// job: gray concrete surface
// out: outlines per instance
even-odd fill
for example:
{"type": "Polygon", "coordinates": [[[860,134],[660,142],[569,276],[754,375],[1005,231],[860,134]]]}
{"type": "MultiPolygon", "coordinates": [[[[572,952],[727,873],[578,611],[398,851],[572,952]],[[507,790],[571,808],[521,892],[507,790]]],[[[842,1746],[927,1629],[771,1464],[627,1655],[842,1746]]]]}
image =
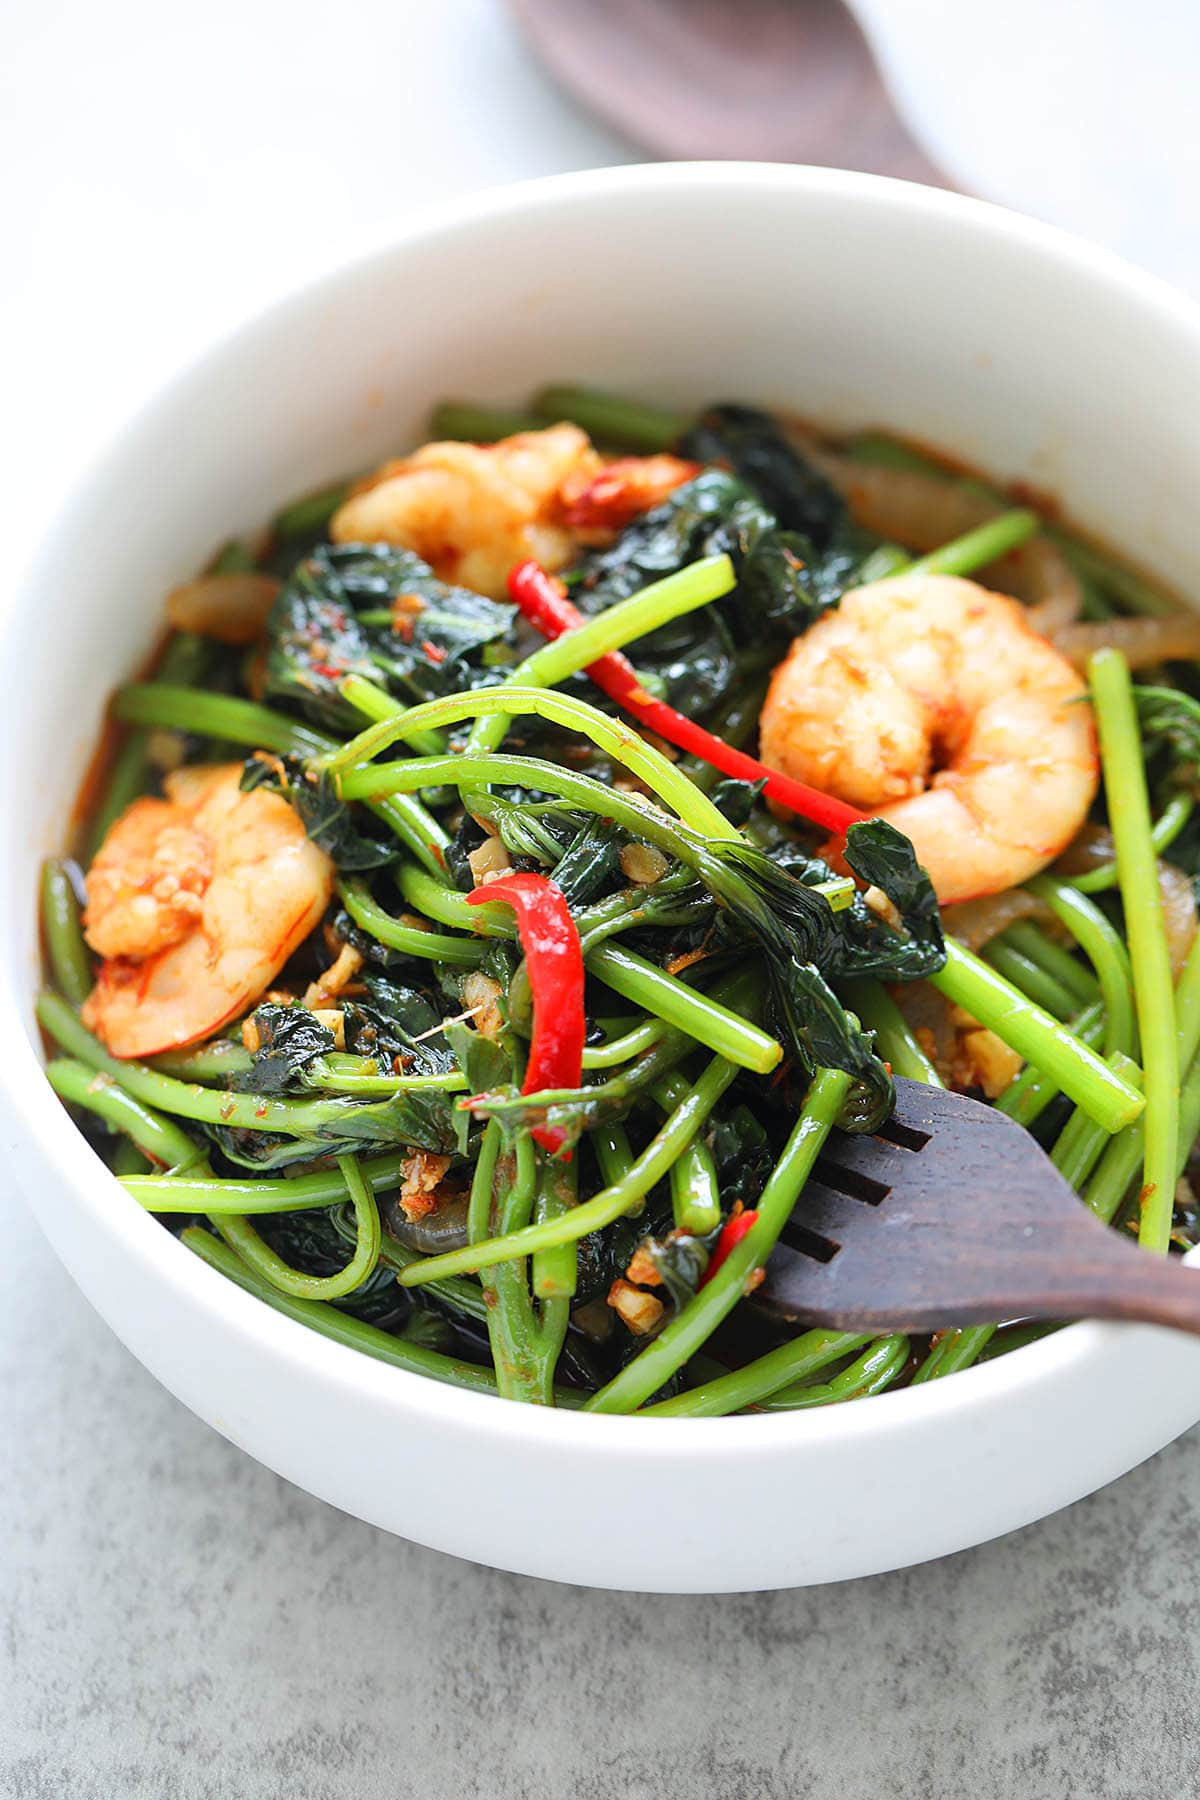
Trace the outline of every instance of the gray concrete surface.
{"type": "Polygon", "coordinates": [[[0,1796],[19,1800],[667,1800],[1139,1800],[1197,1792],[1200,1434],[1194,1433],[1105,1492],[1028,1531],[933,1566],[833,1588],[730,1598],[649,1598],[573,1589],[490,1572],[386,1537],[295,1490],[222,1441],[163,1392],[113,1339],[59,1269],[21,1208],[9,1205],[0,1289],[2,1668],[0,1675],[0,1796]]]}

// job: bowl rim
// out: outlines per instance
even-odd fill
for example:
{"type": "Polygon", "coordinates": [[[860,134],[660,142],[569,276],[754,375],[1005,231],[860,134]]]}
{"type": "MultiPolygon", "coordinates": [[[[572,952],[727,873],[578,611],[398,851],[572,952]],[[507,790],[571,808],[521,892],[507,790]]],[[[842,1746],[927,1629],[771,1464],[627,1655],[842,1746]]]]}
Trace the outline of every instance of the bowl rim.
{"type": "MultiPolygon", "coordinates": [[[[496,1399],[375,1361],[275,1311],[204,1263],[133,1202],[73,1125],[46,1080],[28,1028],[31,996],[5,975],[0,1003],[19,1028],[0,1088],[14,1131],[33,1142],[56,1178],[68,1185],[113,1246],[186,1306],[216,1318],[243,1347],[269,1357],[301,1381],[313,1380],[434,1428],[457,1429],[518,1444],[598,1457],[631,1452],[656,1463],[728,1452],[771,1458],[788,1449],[818,1453],[828,1445],[861,1443],[1011,1401],[1116,1349],[1122,1327],[1090,1321],[1071,1324],[1051,1336],[964,1371],[960,1378],[883,1392],[862,1405],[730,1417],[663,1420],[497,1404],[496,1399]]],[[[105,469],[228,357],[363,282],[398,256],[515,215],[630,194],[671,196],[696,189],[786,193],[943,219],[979,237],[1023,243],[1029,253],[1106,288],[1122,290],[1143,308],[1146,324],[1181,333],[1200,351],[1200,304],[1111,251],[990,202],[889,178],[803,165],[693,162],[625,165],[542,177],[435,203],[408,214],[400,229],[370,240],[214,333],[203,347],[129,405],[117,427],[106,434],[63,500],[42,524],[0,621],[0,667],[13,626],[44,562],[50,562],[105,479],[105,469]]]]}

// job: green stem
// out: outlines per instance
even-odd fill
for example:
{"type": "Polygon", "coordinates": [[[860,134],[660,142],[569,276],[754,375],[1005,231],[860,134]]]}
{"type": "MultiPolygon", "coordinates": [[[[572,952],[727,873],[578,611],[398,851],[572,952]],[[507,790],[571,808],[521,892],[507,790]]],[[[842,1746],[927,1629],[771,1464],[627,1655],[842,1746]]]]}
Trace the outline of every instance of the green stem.
{"type": "Polygon", "coordinates": [[[938,1087],[944,1086],[934,1066],[925,1054],[896,1003],[881,982],[867,979],[855,979],[839,982],[839,994],[846,1006],[857,1015],[862,1025],[875,1033],[875,1050],[896,1075],[938,1087]]]}
{"type": "Polygon", "coordinates": [[[164,1052],[146,1060],[147,1066],[157,1073],[189,1083],[215,1083],[227,1086],[235,1077],[245,1074],[253,1067],[254,1058],[239,1042],[228,1038],[218,1038],[183,1050],[164,1052]]]}
{"type": "Polygon", "coordinates": [[[90,992],[93,982],[91,960],[83,935],[79,903],[65,863],[61,859],[47,858],[42,864],[40,885],[41,919],[46,951],[54,981],[71,1005],[81,1006],[90,992]]]}
{"type": "Polygon", "coordinates": [[[112,704],[112,716],[121,722],[153,728],[175,729],[258,750],[314,757],[324,754],[336,741],[300,722],[247,699],[161,681],[128,684],[117,691],[112,704]]]}
{"type": "Polygon", "coordinates": [[[254,555],[246,543],[237,539],[231,539],[223,545],[212,561],[207,572],[211,574],[245,573],[254,572],[258,566],[254,555]]]}
{"type": "MultiPolygon", "coordinates": [[[[37,1000],[37,1016],[46,1031],[66,1052],[95,1069],[101,1070],[137,1099],[170,1114],[209,1124],[303,1137],[314,1134],[335,1139],[342,1134],[366,1138],[373,1123],[386,1127],[386,1102],[368,1107],[349,1099],[305,1100],[279,1099],[186,1083],[159,1073],[144,1063],[112,1057],[60,996],[44,991],[37,1000]]],[[[423,1088],[429,1085],[427,1078],[397,1077],[391,1085],[392,1094],[400,1094],[417,1080],[423,1088]]]]}
{"type": "Polygon", "coordinates": [[[330,1277],[313,1276],[292,1267],[269,1248],[245,1216],[234,1214],[210,1214],[217,1231],[248,1267],[281,1292],[298,1299],[331,1300],[349,1295],[371,1275],[379,1258],[381,1229],[378,1211],[371,1184],[364,1178],[356,1157],[348,1154],[338,1157],[337,1164],[345,1188],[354,1205],[356,1232],[355,1251],[343,1270],[330,1277]]]}
{"type": "MultiPolygon", "coordinates": [[[[1181,1086],[1177,1160],[1177,1172],[1185,1164],[1200,1125],[1200,1118],[1193,1120],[1190,1096],[1200,1071],[1197,1053],[1200,1048],[1200,935],[1196,935],[1177,983],[1175,994],[1177,1076],[1181,1086]]],[[[1106,1222],[1112,1222],[1143,1160],[1145,1143],[1145,1117],[1117,1136],[1107,1148],[1084,1194],[1085,1203],[1106,1222]]]]}
{"type": "MultiPolygon", "coordinates": [[[[238,697],[210,693],[194,688],[154,682],[128,685],[117,692],[112,705],[113,717],[124,722],[187,731],[251,749],[298,755],[318,762],[338,747],[337,740],[261,705],[238,697]]],[[[398,794],[371,808],[392,827],[401,840],[435,877],[444,878],[443,853],[450,841],[444,829],[413,794],[398,794]]]]}
{"type": "MultiPolygon", "coordinates": [[[[702,1237],[716,1229],[721,1220],[720,1197],[715,1162],[707,1146],[697,1138],[670,1169],[670,1181],[675,1229],[702,1237]]],[[[659,1078],[650,1089],[651,1097],[668,1113],[686,1097],[688,1085],[682,1073],[674,1072],[659,1078]]]]}
{"type": "MultiPolygon", "coordinates": [[[[702,559],[675,572],[589,619],[584,625],[543,644],[512,671],[509,686],[552,688],[609,652],[620,649],[664,623],[724,596],[735,587],[736,578],[731,560],[724,554],[702,559]]],[[[468,740],[469,751],[496,749],[506,735],[507,723],[502,714],[478,721],[468,740]]]]}
{"type": "Polygon", "coordinates": [[[1181,1076],[1190,1065],[1200,1045],[1200,930],[1194,937],[1176,984],[1175,1001],[1177,1048],[1181,1076]]]}
{"type": "Polygon", "coordinates": [[[902,1373],[909,1360],[910,1347],[908,1338],[900,1333],[875,1339],[853,1362],[826,1383],[819,1384],[803,1381],[773,1392],[760,1403],[763,1411],[799,1410],[862,1398],[883,1391],[902,1373]]]}
{"type": "MultiPolygon", "coordinates": [[[[866,1335],[813,1329],[734,1371],[715,1378],[674,1397],[642,1408],[644,1417],[717,1417],[742,1410],[770,1397],[773,1402],[801,1379],[839,1360],[871,1341],[866,1335]]],[[[641,1361],[648,1352],[643,1352],[630,1367],[641,1361]]],[[[791,1407],[799,1403],[794,1399],[787,1403],[791,1407]]]]}
{"type": "Polygon", "coordinates": [[[468,402],[444,401],[436,407],[431,417],[430,430],[434,439],[481,443],[495,442],[506,437],[544,429],[546,421],[529,413],[500,409],[468,402]]]}
{"type": "Polygon", "coordinates": [[[976,1326],[956,1329],[942,1334],[912,1377],[911,1385],[919,1385],[963,1370],[979,1357],[999,1327],[995,1323],[976,1326]]]}
{"type": "MultiPolygon", "coordinates": [[[[1104,913],[1073,885],[1045,873],[1028,881],[1027,890],[1050,906],[1056,917],[1067,927],[1094,967],[1103,1000],[1105,1020],[1104,1049],[1109,1056],[1118,1051],[1132,1057],[1136,1050],[1136,1031],[1130,962],[1125,942],[1104,913]]],[[[1084,994],[1079,997],[1088,1004],[1095,996],[1084,994]]]]}
{"type": "Polygon", "coordinates": [[[300,537],[313,537],[325,531],[333,516],[343,503],[349,491],[348,482],[340,482],[296,499],[280,510],[272,521],[272,533],[275,538],[284,540],[300,537]]]}
{"type": "MultiPolygon", "coordinates": [[[[466,896],[404,858],[389,870],[405,902],[417,913],[464,932],[492,938],[514,938],[516,932],[510,908],[495,904],[472,906],[466,896]]],[[[366,929],[375,930],[372,923],[366,929]]]]}
{"type": "MultiPolygon", "coordinates": [[[[1031,1127],[1061,1091],[1056,1081],[1032,1063],[1027,1063],[995,1103],[996,1109],[1025,1127],[1031,1127]]],[[[1071,1031],[1080,1041],[1093,1048],[1102,1042],[1105,1024],[1103,1006],[1099,1001],[1080,1011],[1070,1022],[1071,1031]]]]}
{"type": "MultiPolygon", "coordinates": [[[[476,939],[453,936],[407,925],[393,917],[374,900],[363,877],[343,875],[335,884],[337,893],[352,921],[382,943],[407,955],[419,956],[441,963],[465,967],[478,967],[486,947],[476,939]]],[[[421,871],[422,879],[444,892],[449,892],[425,872],[421,871]]]]}
{"type": "Polygon", "coordinates": [[[89,1110],[129,1137],[148,1160],[164,1170],[189,1169],[205,1161],[205,1152],[174,1123],[128,1094],[111,1078],[78,1061],[66,1059],[53,1059],[46,1065],[45,1074],[53,1089],[65,1103],[89,1110]]]}
{"type": "Polygon", "coordinates": [[[908,552],[896,545],[884,544],[868,555],[859,568],[855,580],[857,585],[865,585],[903,573],[911,567],[911,558],[908,552]]]}
{"type": "Polygon", "coordinates": [[[1120,653],[1105,649],[1092,658],[1089,669],[1110,824],[1113,836],[1131,965],[1145,1084],[1145,1142],[1144,1179],[1139,1238],[1144,1247],[1164,1254],[1169,1246],[1175,1188],[1178,1133],[1178,1068],[1174,998],[1168,947],[1157,874],[1142,746],[1128,668],[1120,653]]]}
{"type": "MultiPolygon", "coordinates": [[[[327,1208],[348,1199],[346,1184],[338,1168],[295,1177],[247,1178],[139,1175],[123,1178],[125,1188],[147,1211],[214,1215],[218,1213],[258,1214],[327,1208]]],[[[367,1159],[359,1165],[363,1177],[377,1194],[399,1186],[402,1179],[402,1165],[408,1152],[400,1151],[367,1159]]]]}
{"type": "MultiPolygon", "coordinates": [[[[285,1295],[250,1269],[237,1255],[203,1229],[194,1227],[184,1231],[180,1240],[209,1265],[281,1314],[344,1346],[404,1370],[476,1392],[494,1395],[498,1391],[495,1376],[491,1371],[419,1346],[353,1317],[327,1304],[285,1295]]],[[[563,1389],[556,1397],[559,1405],[579,1406],[582,1397],[563,1389]]]]}
{"type": "Polygon", "coordinates": [[[112,1173],[119,1178],[124,1176],[146,1172],[148,1165],[148,1159],[138,1148],[130,1137],[119,1136],[107,1160],[112,1173]]]}
{"type": "MultiPolygon", "coordinates": [[[[350,675],[340,682],[341,696],[375,726],[405,717],[411,709],[374,683],[359,675],[350,675]]],[[[443,733],[418,729],[401,733],[413,749],[423,754],[441,754],[447,749],[443,733]]],[[[364,625],[392,624],[392,616],[389,611],[381,614],[365,613],[359,614],[359,622],[364,625]]],[[[342,759],[345,746],[335,752],[326,766],[331,768],[342,759]]]]}
{"type": "Polygon", "coordinates": [[[534,410],[542,424],[566,421],[576,424],[595,440],[614,447],[646,453],[669,450],[687,428],[690,420],[671,412],[597,390],[567,385],[551,385],[542,389],[534,398],[534,410]]]}
{"type": "Polygon", "coordinates": [[[840,1070],[819,1070],[811,1086],[800,1117],[758,1203],[756,1222],[730,1253],[716,1273],[643,1350],[586,1403],[586,1411],[627,1412],[643,1405],[702,1345],[743,1296],[751,1271],[764,1265],[805,1184],[817,1156],[844,1103],[850,1086],[850,1077],[840,1070]]]}
{"type": "MultiPolygon", "coordinates": [[[[577,1285],[577,1245],[571,1243],[548,1248],[537,1253],[532,1257],[531,1285],[534,1296],[541,1301],[574,1297],[577,1285]]],[[[578,1203],[577,1182],[577,1164],[546,1156],[541,1161],[534,1221],[540,1223],[565,1215],[578,1203]]]]}
{"type": "MultiPolygon", "coordinates": [[[[1172,797],[1152,826],[1151,838],[1156,857],[1160,857],[1179,835],[1190,818],[1195,804],[1190,795],[1181,793],[1172,797]]],[[[1080,892],[1091,894],[1116,888],[1118,881],[1118,869],[1115,861],[1090,870],[1083,874],[1069,877],[1070,884],[1080,892]]]]}
{"type": "MultiPolygon", "coordinates": [[[[534,1338],[535,1324],[525,1261],[513,1261],[488,1270],[481,1280],[486,1299],[494,1295],[495,1304],[489,1304],[489,1329],[501,1395],[506,1398],[536,1400],[538,1384],[534,1338]]],[[[493,1174],[487,1231],[519,1230],[529,1224],[536,1195],[537,1179],[536,1155],[531,1138],[524,1133],[508,1151],[502,1143],[493,1174]]]]}
{"type": "Polygon", "coordinates": [[[674,1161],[695,1138],[710,1113],[738,1071],[720,1056],[714,1057],[682,1103],[676,1107],[658,1133],[615,1183],[561,1217],[427,1259],[422,1267],[413,1267],[400,1277],[401,1285],[413,1286],[449,1275],[475,1271],[573,1241],[604,1228],[625,1214],[636,1211],[652,1187],[667,1174],[674,1161]]]}
{"type": "MultiPolygon", "coordinates": [[[[402,718],[386,721],[347,745],[335,760],[337,768],[351,770],[342,780],[343,793],[371,791],[367,760],[401,739],[469,718],[495,721],[504,729],[514,716],[537,716],[585,737],[616,762],[626,768],[674,810],[684,824],[709,840],[738,842],[741,835],[712,802],[671,761],[628,726],[585,701],[539,687],[509,683],[501,687],[447,696],[413,707],[402,718]],[[387,739],[369,746],[374,731],[385,731],[387,739]]],[[[612,617],[610,613],[601,615],[597,623],[612,617]]],[[[491,734],[498,742],[503,730],[491,734]]]]}
{"type": "MultiPolygon", "coordinates": [[[[1106,1132],[1078,1108],[1064,1125],[1051,1154],[1051,1162],[1076,1190],[1080,1191],[1112,1140],[1106,1132]]],[[[1110,1063],[1132,1082],[1140,1082],[1141,1072],[1131,1058],[1118,1050],[1110,1055],[1110,1063]]],[[[1128,1129],[1138,1130],[1136,1125],[1128,1129]]]]}
{"type": "Polygon", "coordinates": [[[759,1074],[768,1074],[782,1061],[783,1051],[778,1041],[750,1020],[668,974],[636,953],[615,944],[604,944],[585,958],[587,971],[620,997],[647,1010],[657,1017],[738,1066],[759,1074]]]}
{"type": "Polygon", "coordinates": [[[662,1038],[664,1025],[656,1018],[649,1018],[639,1025],[601,1044],[586,1046],[583,1052],[583,1068],[588,1069],[605,1069],[623,1065],[655,1048],[662,1038]]]}
{"type": "Polygon", "coordinates": [[[1056,1082],[1057,1086],[1109,1132],[1117,1131],[1138,1117],[1145,1103],[1140,1093],[1106,1066],[1106,1062],[1062,1024],[1034,1004],[964,946],[948,938],[946,966],[930,979],[935,987],[1056,1082]]]}
{"type": "Polygon", "coordinates": [[[1039,963],[1031,959],[1006,940],[1006,933],[988,942],[982,953],[982,959],[1030,1000],[1062,1022],[1068,1019],[1079,1006],[1076,997],[1039,963]]]}
{"type": "Polygon", "coordinates": [[[602,1178],[607,1187],[614,1187],[624,1179],[634,1164],[634,1156],[626,1128],[620,1122],[607,1122],[590,1131],[587,1138],[595,1154],[602,1178]]]}
{"type": "MultiPolygon", "coordinates": [[[[453,1311],[464,1314],[479,1323],[486,1323],[488,1309],[482,1287],[474,1279],[452,1278],[447,1280],[428,1284],[424,1293],[442,1302],[453,1311]]],[[[403,1244],[388,1234],[386,1230],[382,1233],[379,1260],[395,1271],[400,1271],[423,1259],[422,1253],[403,1244]]]]}
{"type": "Polygon", "coordinates": [[[1041,966],[1071,995],[1073,1002],[1072,1011],[1093,1002],[1098,996],[1099,986],[1096,976],[1078,961],[1073,949],[1057,941],[1029,918],[1013,922],[1001,936],[1023,955],[1041,966]]]}
{"type": "Polygon", "coordinates": [[[1042,528],[1042,522],[1036,513],[1027,509],[1013,509],[910,563],[904,574],[921,576],[934,574],[964,576],[989,565],[1026,542],[1042,528]]]}

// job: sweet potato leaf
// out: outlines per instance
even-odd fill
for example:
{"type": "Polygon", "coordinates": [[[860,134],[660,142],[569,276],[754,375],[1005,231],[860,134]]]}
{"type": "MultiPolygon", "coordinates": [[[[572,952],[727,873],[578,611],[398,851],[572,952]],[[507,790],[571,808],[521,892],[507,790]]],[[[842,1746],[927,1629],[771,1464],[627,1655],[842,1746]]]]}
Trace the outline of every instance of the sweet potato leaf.
{"type": "Polygon", "coordinates": [[[740,404],[720,403],[710,406],[682,438],[678,453],[694,460],[731,471],[752,489],[783,530],[803,534],[819,552],[825,552],[848,531],[847,509],[840,493],[785,437],[768,413],[740,404]]]}
{"type": "Polygon", "coordinates": [[[413,986],[401,983],[370,970],[362,976],[367,995],[344,1000],[346,1050],[378,1060],[381,1068],[403,1074],[444,1073],[455,1067],[455,1058],[442,1028],[443,1010],[430,996],[413,986]]]}
{"type": "Polygon", "coordinates": [[[380,867],[394,860],[398,849],[396,840],[373,836],[365,827],[369,815],[361,808],[342,800],[329,776],[297,756],[277,756],[257,753],[246,761],[240,785],[243,792],[262,787],[278,793],[294,807],[310,839],[324,849],[340,871],[359,872],[380,867]]]}
{"type": "Polygon", "coordinates": [[[850,826],[844,858],[859,880],[882,891],[898,912],[904,932],[896,931],[867,906],[859,894],[850,909],[838,915],[840,943],[833,972],[844,975],[865,974],[891,980],[915,980],[938,972],[945,965],[945,946],[939,906],[928,873],[918,864],[912,842],[886,820],[876,819],[850,826]]]}
{"type": "Polygon", "coordinates": [[[483,649],[508,634],[516,609],[438,580],[427,565],[410,551],[384,544],[321,545],[296,565],[280,594],[267,625],[266,698],[293,702],[313,722],[347,733],[362,723],[340,696],[338,683],[354,673],[386,686],[398,698],[411,702],[494,682],[498,674],[484,665],[483,649]]]}
{"type": "Polygon", "coordinates": [[[1200,799],[1200,701],[1180,690],[1149,686],[1135,686],[1134,694],[1147,760],[1153,775],[1167,792],[1184,792],[1200,799]]]}
{"type": "Polygon", "coordinates": [[[268,1095],[278,1095],[297,1090],[303,1085],[303,1073],[314,1061],[336,1049],[334,1035],[309,1009],[299,1004],[287,1005],[266,1002],[257,1007],[250,1018],[259,1040],[252,1067],[234,1078],[232,1085],[239,1091],[268,1095]]]}
{"type": "MultiPolygon", "coordinates": [[[[598,610],[702,556],[728,553],[739,579],[736,590],[716,605],[664,629],[675,634],[666,666],[675,690],[665,696],[693,714],[726,692],[731,678],[731,645],[782,642],[806,629],[820,613],[835,603],[851,580],[861,553],[851,555],[840,545],[820,554],[803,534],[785,531],[746,483],[724,469],[711,468],[675,490],[664,502],[631,523],[611,547],[593,553],[582,565],[574,592],[584,610],[598,610]],[[723,627],[723,642],[717,646],[710,636],[714,620],[723,627]],[[684,667],[690,654],[695,667],[684,667]]],[[[654,673],[658,632],[630,647],[632,661],[654,673]]]]}

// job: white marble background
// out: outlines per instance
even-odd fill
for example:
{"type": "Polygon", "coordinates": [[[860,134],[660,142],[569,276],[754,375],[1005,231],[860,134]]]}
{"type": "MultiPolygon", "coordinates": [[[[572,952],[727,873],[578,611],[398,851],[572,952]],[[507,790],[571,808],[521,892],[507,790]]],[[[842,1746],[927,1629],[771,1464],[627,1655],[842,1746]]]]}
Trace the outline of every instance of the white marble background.
{"type": "MultiPolygon", "coordinates": [[[[1102,1494],[1016,1537],[920,1570],[827,1589],[741,1598],[650,1599],[577,1591],[487,1572],[387,1538],[288,1487],[194,1421],[129,1358],[72,1288],[15,1199],[4,1195],[0,1296],[0,1795],[6,1800],[451,1800],[610,1800],[875,1800],[1009,1800],[1108,1800],[1195,1792],[1200,1435],[1194,1433],[1102,1494]]],[[[4,519],[10,557],[93,446],[176,358],[291,280],[388,231],[407,206],[496,181],[635,157],[556,95],[528,62],[493,0],[216,0],[186,10],[168,0],[0,0],[0,358],[4,519]]],[[[1195,0],[1014,0],[1003,10],[955,0],[857,0],[879,30],[914,120],[959,180],[1104,239],[1179,282],[1200,289],[1200,251],[1192,222],[1200,142],[1190,104],[1200,46],[1195,0]]]]}

